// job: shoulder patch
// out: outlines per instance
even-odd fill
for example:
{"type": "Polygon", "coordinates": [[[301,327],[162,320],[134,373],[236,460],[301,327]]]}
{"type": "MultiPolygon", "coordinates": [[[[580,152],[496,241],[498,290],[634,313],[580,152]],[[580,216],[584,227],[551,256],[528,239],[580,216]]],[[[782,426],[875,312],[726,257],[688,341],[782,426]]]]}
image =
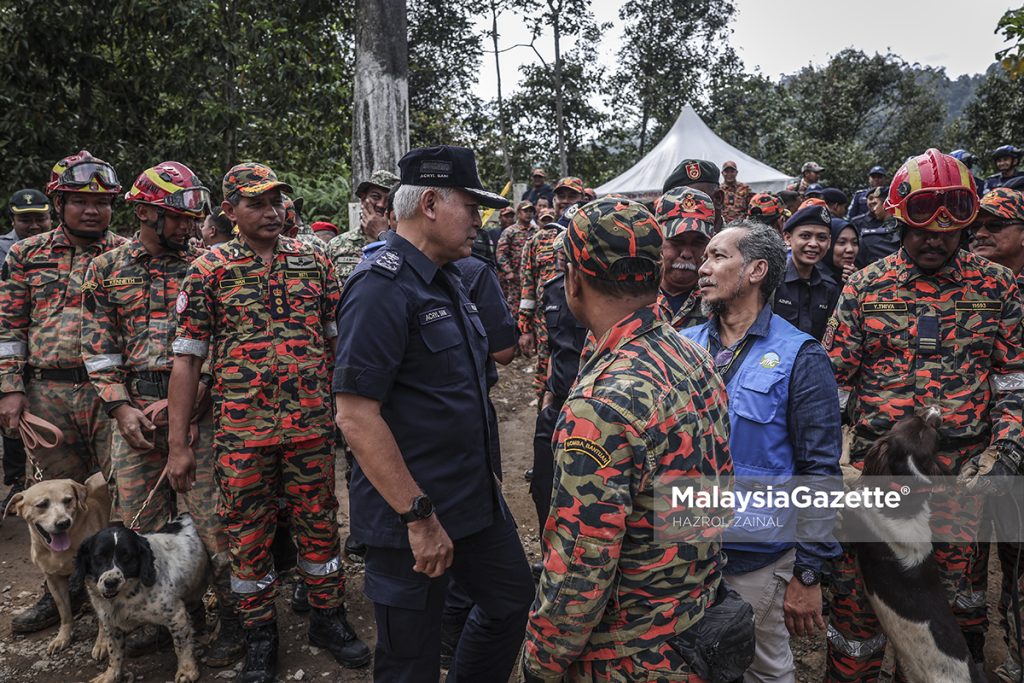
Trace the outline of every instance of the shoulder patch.
{"type": "Polygon", "coordinates": [[[827,350],[831,350],[839,323],[838,319],[834,315],[828,319],[826,328],[822,338],[822,345],[827,350]]]}
{"type": "Polygon", "coordinates": [[[403,257],[398,251],[391,249],[382,249],[378,254],[372,264],[372,268],[392,278],[396,275],[401,268],[403,263],[403,257]]]}
{"type": "Polygon", "coordinates": [[[604,447],[593,440],[579,437],[569,437],[563,443],[564,450],[568,453],[575,454],[581,454],[591,458],[597,463],[600,468],[604,468],[610,465],[612,460],[611,456],[604,447]]]}
{"type": "Polygon", "coordinates": [[[189,299],[188,294],[184,291],[180,291],[177,297],[175,307],[177,313],[180,314],[184,312],[188,307],[189,299]]]}

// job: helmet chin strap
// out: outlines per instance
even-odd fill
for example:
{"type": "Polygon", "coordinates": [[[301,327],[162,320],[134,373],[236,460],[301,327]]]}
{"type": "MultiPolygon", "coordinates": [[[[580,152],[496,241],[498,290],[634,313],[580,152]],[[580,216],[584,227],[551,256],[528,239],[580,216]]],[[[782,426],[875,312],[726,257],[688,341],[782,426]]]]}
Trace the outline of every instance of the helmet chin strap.
{"type": "Polygon", "coordinates": [[[186,245],[182,243],[176,243],[169,240],[166,236],[164,232],[166,211],[162,208],[156,206],[157,214],[157,219],[154,221],[145,221],[146,225],[152,228],[156,234],[160,245],[166,249],[174,251],[180,251],[185,249],[186,245]]]}
{"type": "Polygon", "coordinates": [[[100,239],[106,231],[106,229],[99,231],[85,231],[70,227],[65,220],[65,212],[66,192],[61,192],[59,196],[61,200],[58,215],[60,224],[66,232],[73,236],[77,237],[81,239],[86,239],[95,241],[100,239]]]}

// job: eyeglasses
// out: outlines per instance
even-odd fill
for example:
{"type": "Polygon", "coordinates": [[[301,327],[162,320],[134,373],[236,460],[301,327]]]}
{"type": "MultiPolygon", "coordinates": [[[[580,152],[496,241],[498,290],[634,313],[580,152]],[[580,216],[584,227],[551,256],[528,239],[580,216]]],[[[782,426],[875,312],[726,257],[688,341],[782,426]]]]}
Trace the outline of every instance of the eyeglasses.
{"type": "Polygon", "coordinates": [[[72,187],[84,187],[90,184],[94,179],[106,189],[111,190],[120,186],[116,173],[109,164],[92,161],[82,161],[71,165],[62,172],[58,179],[60,185],[72,187]]]}
{"type": "Polygon", "coordinates": [[[904,221],[913,227],[922,228],[934,222],[942,211],[955,223],[964,224],[970,223],[976,216],[978,209],[977,195],[968,188],[951,188],[949,189],[926,189],[913,192],[906,198],[904,206],[904,221]]]}
{"type": "Polygon", "coordinates": [[[972,226],[972,231],[976,234],[979,230],[983,229],[992,234],[996,234],[1008,227],[1015,226],[1024,228],[1024,222],[1017,220],[1007,219],[1009,220],[993,220],[985,222],[972,226]]]}

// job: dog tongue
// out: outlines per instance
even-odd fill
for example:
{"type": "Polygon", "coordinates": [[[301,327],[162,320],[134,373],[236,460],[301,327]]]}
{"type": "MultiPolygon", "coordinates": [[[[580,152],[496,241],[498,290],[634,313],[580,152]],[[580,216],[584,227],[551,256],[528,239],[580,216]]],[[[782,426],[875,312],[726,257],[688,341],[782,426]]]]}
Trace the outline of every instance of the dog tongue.
{"type": "Polygon", "coordinates": [[[52,550],[60,552],[67,550],[70,546],[70,537],[68,533],[53,533],[49,544],[52,550]]]}

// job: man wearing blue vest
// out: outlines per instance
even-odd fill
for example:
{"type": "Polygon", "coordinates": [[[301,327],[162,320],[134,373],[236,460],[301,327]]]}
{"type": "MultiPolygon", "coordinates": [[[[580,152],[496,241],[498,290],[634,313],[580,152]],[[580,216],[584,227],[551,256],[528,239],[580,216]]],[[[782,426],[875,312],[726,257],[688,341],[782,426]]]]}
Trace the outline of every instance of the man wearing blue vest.
{"type": "MultiPolygon", "coordinates": [[[[840,415],[831,362],[819,343],[772,312],[769,300],[786,273],[786,247],[780,235],[769,226],[744,220],[717,234],[708,244],[698,283],[708,323],[679,332],[708,350],[727,387],[731,433],[730,440],[739,490],[754,480],[777,484],[798,477],[822,487],[840,480],[840,415]]],[[[724,572],[727,583],[755,608],[756,640],[755,660],[745,675],[744,682],[795,681],[795,668],[789,644],[789,635],[804,636],[824,628],[820,582],[828,560],[841,552],[831,533],[834,511],[791,507],[787,509],[760,509],[746,519],[776,520],[777,528],[740,523],[741,514],[726,535],[724,546],[728,560],[724,572]]]]}

